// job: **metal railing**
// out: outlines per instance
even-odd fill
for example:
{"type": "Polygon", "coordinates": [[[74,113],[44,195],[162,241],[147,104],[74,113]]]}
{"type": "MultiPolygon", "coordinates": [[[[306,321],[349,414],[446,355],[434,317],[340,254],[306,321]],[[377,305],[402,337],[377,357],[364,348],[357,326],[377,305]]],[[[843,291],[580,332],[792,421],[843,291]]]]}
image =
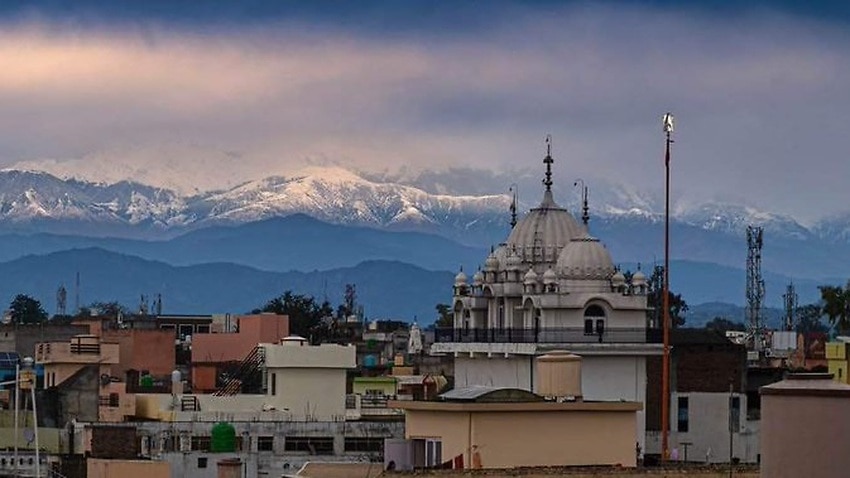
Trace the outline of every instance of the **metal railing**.
{"type": "Polygon", "coordinates": [[[514,328],[435,328],[435,342],[440,343],[660,343],[660,334],[656,329],[636,328],[607,328],[601,332],[586,332],[584,328],[556,327],[554,328],[538,328],[534,329],[514,328]]]}

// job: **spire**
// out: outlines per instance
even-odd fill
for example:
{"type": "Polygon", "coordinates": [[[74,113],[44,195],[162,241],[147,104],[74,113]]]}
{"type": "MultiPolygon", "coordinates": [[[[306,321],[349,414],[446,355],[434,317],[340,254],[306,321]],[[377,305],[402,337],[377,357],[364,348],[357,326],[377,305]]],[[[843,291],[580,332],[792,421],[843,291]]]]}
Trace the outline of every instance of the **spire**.
{"type": "Polygon", "coordinates": [[[552,143],[551,135],[547,135],[545,140],[547,148],[547,154],[543,161],[546,165],[546,169],[545,178],[543,182],[546,188],[547,193],[551,191],[551,187],[553,183],[552,179],[552,175],[551,166],[554,161],[551,155],[551,141],[552,143]]]}
{"type": "Polygon", "coordinates": [[[582,202],[582,214],[581,219],[586,228],[587,228],[589,221],[588,189],[583,180],[579,179],[574,182],[574,187],[581,186],[582,202]]]}

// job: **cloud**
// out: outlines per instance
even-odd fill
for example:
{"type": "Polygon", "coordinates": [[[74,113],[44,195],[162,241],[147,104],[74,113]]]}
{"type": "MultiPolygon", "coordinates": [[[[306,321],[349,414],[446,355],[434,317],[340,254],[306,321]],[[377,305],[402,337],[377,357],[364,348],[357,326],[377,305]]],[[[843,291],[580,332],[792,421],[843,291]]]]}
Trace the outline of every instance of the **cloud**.
{"type": "MultiPolygon", "coordinates": [[[[172,24],[75,25],[40,19],[5,26],[0,36],[0,154],[5,164],[51,158],[84,162],[108,155],[119,163],[124,156],[152,171],[181,161],[179,154],[163,154],[170,144],[179,152],[188,144],[220,153],[222,168],[234,168],[234,155],[240,159],[233,173],[214,176],[244,179],[320,160],[374,170],[458,166],[497,169],[539,167],[545,133],[552,133],[561,177],[603,177],[652,190],[662,188],[660,115],[669,108],[678,118],[674,156],[674,192],[681,201],[717,200],[738,201],[807,219],[844,209],[850,195],[842,180],[850,174],[844,130],[850,119],[850,40],[838,24],[763,10],[733,16],[635,6],[574,4],[570,6],[516,7],[487,12],[486,19],[468,31],[432,20],[427,29],[380,31],[337,27],[333,23],[275,19],[221,28],[181,28],[172,24]]],[[[198,165],[195,154],[185,156],[185,171],[198,165]]]]}

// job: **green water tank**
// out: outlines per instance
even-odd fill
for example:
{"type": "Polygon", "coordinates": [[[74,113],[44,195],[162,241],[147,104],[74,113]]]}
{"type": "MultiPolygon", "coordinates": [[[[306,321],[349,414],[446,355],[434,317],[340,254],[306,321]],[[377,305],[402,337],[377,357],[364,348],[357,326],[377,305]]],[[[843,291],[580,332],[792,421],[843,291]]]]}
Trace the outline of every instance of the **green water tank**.
{"type": "Polygon", "coordinates": [[[146,387],[148,388],[153,387],[154,383],[153,377],[149,375],[146,375],[140,378],[140,386],[142,387],[146,387]]]}
{"type": "Polygon", "coordinates": [[[211,434],[210,448],[212,452],[232,452],[236,451],[236,433],[235,429],[231,424],[224,422],[219,422],[212,427],[211,434]]]}

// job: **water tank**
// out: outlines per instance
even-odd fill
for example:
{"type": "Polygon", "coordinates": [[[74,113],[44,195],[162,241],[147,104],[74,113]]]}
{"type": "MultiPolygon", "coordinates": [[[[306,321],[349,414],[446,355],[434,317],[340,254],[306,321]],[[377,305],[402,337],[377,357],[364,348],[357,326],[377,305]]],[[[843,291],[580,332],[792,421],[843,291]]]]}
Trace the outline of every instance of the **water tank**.
{"type": "Polygon", "coordinates": [[[211,432],[210,450],[217,453],[228,452],[234,452],[236,449],[236,433],[235,429],[231,424],[224,422],[219,422],[212,427],[211,432]]]}
{"type": "Polygon", "coordinates": [[[149,375],[144,375],[146,376],[141,377],[140,382],[141,383],[139,383],[141,387],[149,387],[147,388],[153,387],[154,383],[153,377],[149,375]]]}
{"type": "Polygon", "coordinates": [[[364,360],[363,363],[366,368],[375,368],[378,364],[378,360],[376,356],[372,354],[364,356],[364,360]]]}
{"type": "Polygon", "coordinates": [[[578,399],[582,398],[581,379],[581,357],[567,352],[559,352],[555,351],[536,358],[536,368],[538,383],[537,393],[542,396],[556,398],[573,398],[578,399]]]}

